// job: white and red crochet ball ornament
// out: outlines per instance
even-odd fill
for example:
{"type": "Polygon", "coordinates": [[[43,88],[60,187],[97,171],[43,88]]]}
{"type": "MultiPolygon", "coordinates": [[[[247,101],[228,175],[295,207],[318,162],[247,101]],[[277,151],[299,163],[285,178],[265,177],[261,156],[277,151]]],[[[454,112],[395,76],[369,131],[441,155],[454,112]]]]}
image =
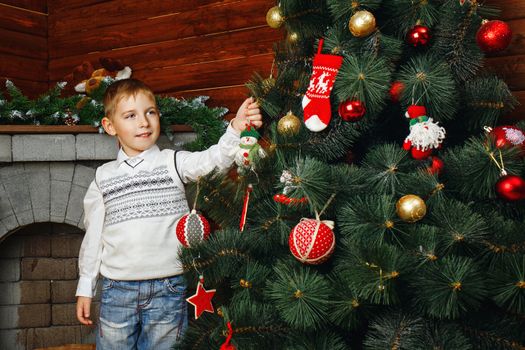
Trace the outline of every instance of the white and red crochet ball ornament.
{"type": "Polygon", "coordinates": [[[210,226],[206,218],[202,215],[197,213],[194,208],[190,213],[185,215],[181,217],[177,223],[176,228],[176,233],[177,237],[183,246],[190,247],[195,245],[205,240],[209,237],[210,231],[210,226]]]}
{"type": "Polygon", "coordinates": [[[289,237],[289,248],[294,257],[303,263],[307,264],[316,265],[321,264],[330,258],[335,248],[335,236],[333,231],[334,225],[333,221],[321,221],[314,219],[303,219],[300,223],[295,226],[292,230],[289,237]]]}
{"type": "Polygon", "coordinates": [[[438,123],[433,121],[433,119],[428,117],[424,106],[412,105],[407,108],[406,117],[410,119],[409,134],[404,141],[403,148],[408,151],[411,151],[412,158],[420,160],[428,158],[432,153],[433,149],[438,148],[443,141],[445,137],[446,132],[444,128],[439,126],[438,123]]]}
{"type": "Polygon", "coordinates": [[[521,155],[525,156],[525,132],[517,127],[510,125],[505,125],[501,126],[498,126],[490,130],[490,134],[494,139],[496,147],[500,148],[507,147],[519,147],[521,155]]]}

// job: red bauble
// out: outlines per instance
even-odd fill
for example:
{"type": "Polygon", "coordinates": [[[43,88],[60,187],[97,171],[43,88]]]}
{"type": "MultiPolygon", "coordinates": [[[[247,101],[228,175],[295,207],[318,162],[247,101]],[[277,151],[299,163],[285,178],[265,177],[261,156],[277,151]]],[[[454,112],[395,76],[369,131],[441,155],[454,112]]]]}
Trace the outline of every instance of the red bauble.
{"type": "Polygon", "coordinates": [[[507,48],[511,42],[512,36],[512,31],[509,26],[505,22],[497,20],[493,20],[484,22],[477,32],[476,38],[478,46],[485,52],[496,52],[501,51],[507,48]]]}
{"type": "Polygon", "coordinates": [[[442,172],[444,168],[444,163],[441,159],[436,156],[432,156],[431,158],[432,162],[430,166],[427,169],[427,171],[431,174],[435,174],[440,175],[442,172]]]}
{"type": "Polygon", "coordinates": [[[496,193],[503,199],[509,201],[516,201],[525,199],[525,180],[519,176],[513,175],[505,175],[498,180],[496,184],[496,193]]]}
{"type": "Polygon", "coordinates": [[[420,46],[425,46],[429,43],[431,35],[430,36],[430,31],[428,27],[420,25],[415,25],[407,34],[407,42],[413,46],[417,47],[420,46]]]}
{"type": "Polygon", "coordinates": [[[365,106],[361,101],[357,100],[347,100],[339,105],[338,110],[339,115],[343,120],[353,122],[357,122],[363,117],[366,112],[365,106]]]}
{"type": "Polygon", "coordinates": [[[199,214],[194,210],[190,211],[192,212],[181,217],[177,223],[176,228],[176,233],[177,237],[181,243],[186,247],[190,247],[195,245],[208,238],[210,233],[210,226],[208,222],[204,216],[199,214]]]}
{"type": "Polygon", "coordinates": [[[405,87],[403,83],[399,81],[396,81],[392,83],[389,91],[391,99],[394,103],[396,103],[400,102],[401,98],[403,92],[405,87]]]}
{"type": "Polygon", "coordinates": [[[496,147],[500,148],[507,147],[519,147],[521,150],[521,154],[525,156],[525,132],[517,127],[509,125],[495,127],[489,134],[494,138],[496,147]]]}
{"type": "Polygon", "coordinates": [[[322,222],[314,219],[304,219],[292,229],[289,238],[289,244],[290,250],[294,257],[303,263],[314,265],[320,264],[326,261],[331,255],[335,248],[335,236],[333,232],[333,222],[327,221],[322,222]]]}

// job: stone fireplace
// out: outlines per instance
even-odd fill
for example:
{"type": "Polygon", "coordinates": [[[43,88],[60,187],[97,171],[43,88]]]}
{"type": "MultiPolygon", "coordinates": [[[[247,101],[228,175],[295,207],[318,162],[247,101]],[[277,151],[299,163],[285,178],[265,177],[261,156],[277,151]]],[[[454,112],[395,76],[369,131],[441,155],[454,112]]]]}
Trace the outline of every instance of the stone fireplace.
{"type": "MultiPolygon", "coordinates": [[[[0,349],[19,350],[42,348],[67,344],[94,343],[94,328],[81,326],[76,319],[75,302],[75,293],[78,276],[78,252],[84,234],[82,201],[86,190],[93,178],[97,166],[116,157],[118,149],[114,139],[106,135],[98,134],[31,134],[11,135],[1,134],[0,139],[0,349]]],[[[196,136],[192,133],[179,133],[175,135],[177,141],[187,142],[196,136]]],[[[159,144],[160,148],[175,148],[167,138],[161,137],[159,144]]],[[[93,317],[97,317],[98,302],[95,297],[93,317]]]]}

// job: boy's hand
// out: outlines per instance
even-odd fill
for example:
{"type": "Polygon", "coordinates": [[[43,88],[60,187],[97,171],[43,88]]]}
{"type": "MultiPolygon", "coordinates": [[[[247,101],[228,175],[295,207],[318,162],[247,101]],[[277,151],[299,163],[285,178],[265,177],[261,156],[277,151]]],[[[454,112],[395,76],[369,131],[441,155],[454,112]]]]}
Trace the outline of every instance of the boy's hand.
{"type": "Polygon", "coordinates": [[[258,104],[253,97],[248,97],[242,104],[238,110],[236,116],[232,122],[232,127],[240,132],[246,129],[246,125],[250,124],[257,128],[262,127],[262,116],[258,104]]]}
{"type": "Polygon", "coordinates": [[[78,296],[77,299],[76,312],[77,310],[77,318],[80,322],[81,323],[85,325],[93,325],[93,321],[90,318],[90,309],[92,298],[88,297],[78,296]]]}

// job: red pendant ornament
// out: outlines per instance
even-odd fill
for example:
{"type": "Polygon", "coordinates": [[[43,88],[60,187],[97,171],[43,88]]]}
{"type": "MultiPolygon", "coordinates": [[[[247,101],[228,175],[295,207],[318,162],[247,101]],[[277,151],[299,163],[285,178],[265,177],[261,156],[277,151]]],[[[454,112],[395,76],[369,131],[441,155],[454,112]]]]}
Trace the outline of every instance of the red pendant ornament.
{"type": "Polygon", "coordinates": [[[227,337],[225,341],[221,346],[219,350],[236,350],[236,348],[235,346],[231,344],[231,340],[233,333],[233,329],[231,325],[231,322],[228,321],[227,324],[228,331],[227,333],[227,337]]]}
{"type": "Polygon", "coordinates": [[[190,247],[196,245],[204,240],[208,239],[210,232],[210,227],[209,223],[206,218],[202,215],[197,213],[194,208],[190,213],[185,215],[181,217],[177,223],[176,228],[176,233],[177,237],[181,243],[185,247],[190,247]]]}
{"type": "Polygon", "coordinates": [[[202,314],[204,312],[214,313],[214,308],[211,302],[211,300],[216,292],[216,289],[206,290],[203,286],[204,280],[203,276],[200,275],[195,294],[185,300],[191,304],[195,307],[195,319],[198,319],[202,314]]]}
{"type": "Polygon", "coordinates": [[[303,219],[300,223],[295,226],[292,230],[289,237],[289,248],[294,257],[303,263],[307,264],[316,265],[323,263],[329,258],[334,251],[335,247],[335,236],[333,232],[333,221],[322,221],[314,219],[303,219]]]}
{"type": "Polygon", "coordinates": [[[391,85],[389,92],[392,102],[397,103],[401,102],[400,101],[405,87],[403,83],[399,81],[394,81],[391,85]]]}
{"type": "Polygon", "coordinates": [[[421,25],[415,25],[407,34],[407,42],[411,45],[417,47],[422,46],[426,46],[429,42],[431,37],[429,28],[425,26],[421,25]]]}
{"type": "Polygon", "coordinates": [[[253,190],[253,186],[252,184],[248,184],[247,188],[246,188],[241,215],[239,227],[240,231],[243,233],[246,222],[247,216],[247,212],[250,198],[250,194],[253,190]]]}
{"type": "Polygon", "coordinates": [[[497,181],[495,189],[499,197],[507,201],[511,201],[511,202],[525,199],[525,181],[522,177],[515,175],[504,175],[497,181]]]}
{"type": "Polygon", "coordinates": [[[338,110],[339,115],[343,120],[351,122],[356,122],[360,120],[366,113],[366,109],[364,105],[361,101],[357,100],[348,100],[343,102],[339,105],[338,110]]]}
{"type": "Polygon", "coordinates": [[[444,168],[444,163],[441,159],[436,156],[432,156],[431,159],[431,164],[427,169],[427,171],[431,174],[435,174],[440,175],[442,172],[444,168]]]}
{"type": "Polygon", "coordinates": [[[507,48],[511,42],[512,36],[512,31],[507,23],[499,20],[493,20],[489,21],[483,21],[483,23],[479,29],[476,35],[476,40],[478,45],[484,52],[488,53],[501,51],[507,48]]]}
{"type": "Polygon", "coordinates": [[[522,155],[525,155],[525,132],[517,127],[509,125],[502,126],[498,126],[492,129],[489,134],[494,138],[496,147],[500,148],[509,147],[519,147],[522,155]]]}

